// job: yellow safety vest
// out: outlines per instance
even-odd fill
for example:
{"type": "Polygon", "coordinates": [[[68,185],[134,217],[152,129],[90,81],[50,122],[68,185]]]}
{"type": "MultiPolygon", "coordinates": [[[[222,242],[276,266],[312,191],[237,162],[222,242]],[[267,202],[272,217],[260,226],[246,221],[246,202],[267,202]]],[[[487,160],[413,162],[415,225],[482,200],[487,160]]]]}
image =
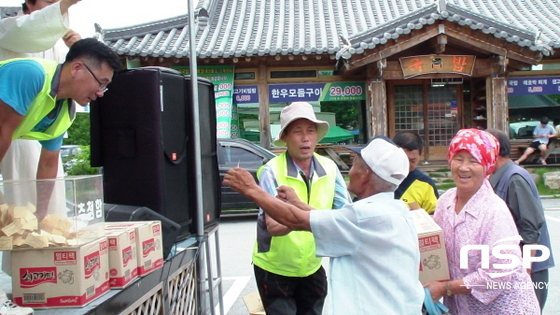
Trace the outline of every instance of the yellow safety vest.
{"type": "MultiPolygon", "coordinates": [[[[306,277],[317,271],[321,265],[321,258],[316,257],[316,250],[314,238],[311,232],[305,231],[292,231],[285,236],[271,236],[269,251],[259,253],[258,246],[259,238],[255,243],[253,254],[253,263],[257,266],[272,273],[293,277],[306,277]]],[[[315,209],[332,209],[334,200],[336,176],[338,169],[335,163],[329,159],[314,153],[315,171],[312,177],[309,196],[307,191],[307,187],[301,175],[293,168],[292,162],[288,160],[286,152],[284,152],[266,164],[272,168],[279,186],[286,185],[293,188],[300,199],[315,209]]],[[[260,177],[261,168],[257,175],[260,177]]]]}
{"type": "Polygon", "coordinates": [[[58,137],[64,133],[72,124],[74,117],[74,109],[67,98],[58,103],[62,106],[54,122],[45,131],[31,131],[34,127],[54,109],[57,104],[56,91],[52,91],[52,84],[53,78],[57,75],[59,63],[53,61],[35,58],[17,58],[0,62],[0,67],[8,63],[20,60],[31,60],[35,61],[41,65],[45,72],[45,80],[41,91],[37,94],[23,120],[13,134],[11,139],[51,140],[58,137]]]}

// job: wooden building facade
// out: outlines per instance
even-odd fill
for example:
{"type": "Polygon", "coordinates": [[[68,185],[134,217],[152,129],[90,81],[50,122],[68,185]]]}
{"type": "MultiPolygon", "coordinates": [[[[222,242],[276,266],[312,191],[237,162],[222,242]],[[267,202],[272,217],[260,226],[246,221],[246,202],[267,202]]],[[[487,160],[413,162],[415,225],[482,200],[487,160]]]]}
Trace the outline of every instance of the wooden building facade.
{"type": "MultiPolygon", "coordinates": [[[[270,147],[279,113],[282,107],[295,100],[309,100],[319,112],[336,112],[331,122],[353,132],[352,142],[365,143],[370,137],[382,134],[391,137],[400,130],[417,130],[425,142],[424,160],[445,160],[448,142],[460,128],[494,128],[509,131],[508,87],[508,79],[512,77],[541,77],[545,79],[560,75],[560,70],[529,71],[533,65],[556,62],[560,45],[560,26],[548,22],[560,19],[560,6],[557,2],[534,0],[497,2],[488,0],[417,0],[413,1],[377,0],[224,1],[200,0],[197,7],[196,17],[197,59],[200,66],[232,65],[235,79],[234,87],[240,91],[251,90],[253,103],[245,104],[242,96],[238,105],[241,131],[257,130],[261,146],[270,147]]],[[[140,66],[156,65],[177,68],[189,64],[188,20],[186,16],[122,28],[102,31],[99,36],[123,58],[140,66]]]]}

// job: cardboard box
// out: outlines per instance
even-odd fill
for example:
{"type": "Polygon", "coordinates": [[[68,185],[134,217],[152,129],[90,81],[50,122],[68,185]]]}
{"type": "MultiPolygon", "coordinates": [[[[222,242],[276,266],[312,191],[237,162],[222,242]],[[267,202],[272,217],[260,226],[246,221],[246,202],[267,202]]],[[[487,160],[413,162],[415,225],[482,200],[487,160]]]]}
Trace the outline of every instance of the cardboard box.
{"type": "Polygon", "coordinates": [[[20,306],[39,308],[82,307],[109,291],[109,277],[108,244],[107,238],[103,237],[89,243],[77,247],[16,250],[12,251],[12,279],[13,301],[20,306]]]}
{"type": "Polygon", "coordinates": [[[163,251],[162,240],[161,221],[131,221],[129,222],[106,222],[105,227],[106,231],[114,229],[123,229],[134,228],[136,233],[136,248],[138,268],[138,276],[142,277],[163,266],[163,251]]]}
{"type": "Polygon", "coordinates": [[[257,290],[243,297],[244,302],[250,314],[251,315],[266,315],[260,296],[257,290]]]}
{"type": "Polygon", "coordinates": [[[119,289],[125,287],[138,277],[138,269],[136,247],[136,233],[134,228],[128,228],[130,229],[114,230],[110,230],[106,231],[106,236],[108,240],[109,247],[110,289],[119,289]]]}
{"type": "Polygon", "coordinates": [[[450,279],[449,270],[444,239],[442,230],[439,226],[424,209],[419,209],[410,211],[414,219],[415,225],[418,235],[420,254],[420,280],[422,284],[432,281],[445,281],[450,279]]]}
{"type": "Polygon", "coordinates": [[[38,248],[76,246],[90,242],[104,235],[103,190],[102,175],[90,175],[88,176],[69,176],[57,179],[0,181],[0,191],[4,193],[5,200],[0,201],[0,250],[9,250],[23,248],[38,248]]]}

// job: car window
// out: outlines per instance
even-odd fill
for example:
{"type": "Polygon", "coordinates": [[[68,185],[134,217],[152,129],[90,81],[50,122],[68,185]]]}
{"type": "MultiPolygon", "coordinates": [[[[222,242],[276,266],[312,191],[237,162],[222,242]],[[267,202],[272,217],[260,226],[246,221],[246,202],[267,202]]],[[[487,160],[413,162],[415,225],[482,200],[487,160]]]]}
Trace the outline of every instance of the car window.
{"type": "Polygon", "coordinates": [[[62,158],[66,158],[65,157],[78,155],[81,151],[82,149],[76,146],[62,146],[60,150],[60,154],[62,158]]]}
{"type": "Polygon", "coordinates": [[[256,168],[260,167],[263,163],[263,158],[255,153],[242,148],[230,146],[223,146],[223,156],[221,156],[223,159],[223,163],[228,167],[235,167],[238,165],[245,168],[256,168]]]}
{"type": "Polygon", "coordinates": [[[70,154],[70,150],[72,149],[68,148],[61,148],[60,153],[61,157],[63,157],[63,158],[68,156],[70,154]]]}

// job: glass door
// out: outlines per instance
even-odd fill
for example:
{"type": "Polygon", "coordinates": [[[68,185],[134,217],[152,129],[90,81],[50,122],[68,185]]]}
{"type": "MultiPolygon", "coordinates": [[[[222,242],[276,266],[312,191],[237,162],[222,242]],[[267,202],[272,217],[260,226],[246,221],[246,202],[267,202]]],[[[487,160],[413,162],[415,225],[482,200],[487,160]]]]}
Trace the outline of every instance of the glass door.
{"type": "Polygon", "coordinates": [[[458,118],[459,103],[457,95],[460,90],[458,85],[447,85],[435,87],[428,84],[428,102],[427,106],[428,128],[428,138],[426,143],[429,148],[430,160],[447,160],[448,147],[451,140],[459,129],[458,118]]]}
{"type": "Polygon", "coordinates": [[[393,86],[392,93],[392,105],[394,117],[394,129],[395,133],[402,130],[412,130],[418,132],[423,139],[425,145],[422,160],[446,160],[447,156],[447,149],[450,141],[459,129],[459,121],[458,116],[461,115],[461,108],[462,104],[457,98],[461,90],[461,85],[455,85],[431,86],[429,80],[418,84],[397,84],[393,86]]]}

